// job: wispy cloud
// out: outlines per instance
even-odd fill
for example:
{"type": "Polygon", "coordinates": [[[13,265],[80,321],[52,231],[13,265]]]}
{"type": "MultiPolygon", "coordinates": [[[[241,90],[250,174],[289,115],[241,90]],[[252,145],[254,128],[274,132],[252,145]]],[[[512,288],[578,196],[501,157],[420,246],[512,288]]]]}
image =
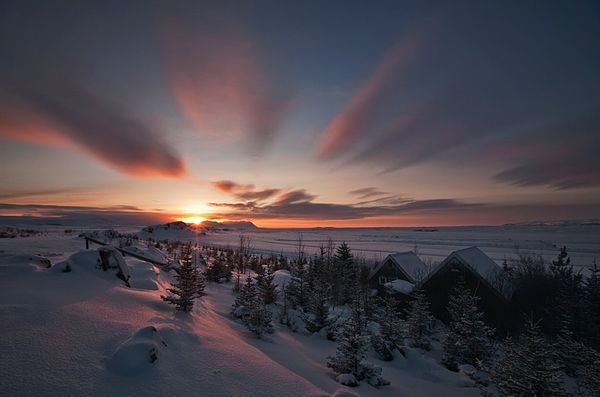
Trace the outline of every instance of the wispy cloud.
{"type": "Polygon", "coordinates": [[[323,158],[337,157],[356,144],[357,140],[371,133],[382,116],[385,103],[389,101],[391,96],[397,95],[397,80],[401,75],[402,71],[412,62],[422,42],[422,35],[418,34],[401,41],[385,55],[374,72],[346,104],[342,110],[330,122],[320,136],[315,149],[318,157],[323,158]]]}
{"type": "Polygon", "coordinates": [[[498,173],[493,177],[498,181],[510,183],[519,186],[533,186],[546,185],[561,190],[586,187],[600,186],[600,157],[598,153],[600,130],[600,109],[592,113],[577,115],[533,129],[525,137],[518,137],[504,144],[488,149],[488,153],[499,155],[514,164],[498,173]]]}
{"type": "Polygon", "coordinates": [[[100,225],[147,225],[167,221],[171,218],[162,213],[143,210],[136,207],[126,205],[105,207],[73,206],[29,204],[25,205],[0,203],[0,219],[1,223],[26,224],[55,224],[81,226],[100,225]]]}
{"type": "Polygon", "coordinates": [[[365,187],[367,188],[362,188],[350,191],[349,193],[357,196],[361,199],[365,199],[380,196],[388,195],[391,193],[383,191],[382,191],[375,187],[365,187]]]}
{"type": "Polygon", "coordinates": [[[247,139],[247,146],[256,152],[261,151],[272,140],[292,102],[292,95],[287,91],[276,88],[264,71],[258,56],[258,52],[248,34],[231,32],[225,35],[198,33],[186,26],[171,21],[165,24],[165,40],[167,51],[167,69],[170,88],[181,111],[200,133],[213,137],[231,137],[247,139]]]}
{"type": "Polygon", "coordinates": [[[229,194],[238,199],[246,201],[262,201],[270,198],[278,194],[281,190],[272,188],[260,190],[256,190],[254,184],[239,184],[235,182],[227,180],[211,181],[212,186],[223,193],[229,194]]]}
{"type": "MultiPolygon", "coordinates": [[[[267,189],[282,193],[276,196],[270,196],[271,200],[252,200],[241,202],[209,203],[215,210],[207,214],[215,219],[295,219],[320,220],[339,220],[360,219],[435,211],[476,207],[482,205],[477,203],[468,203],[453,199],[417,200],[406,199],[395,195],[390,195],[373,200],[346,204],[316,202],[317,195],[309,193],[304,189],[300,189],[285,191],[281,189],[267,189]]],[[[224,184],[213,183],[217,186],[222,185],[226,186],[225,192],[239,199],[243,199],[237,190],[240,185],[245,189],[253,185],[245,185],[228,181],[224,184]]],[[[367,188],[357,192],[363,194],[374,193],[378,195],[387,193],[378,191],[373,188],[367,188]]]]}
{"type": "Polygon", "coordinates": [[[0,79],[0,136],[51,146],[64,145],[78,149],[117,170],[125,174],[144,177],[182,177],[186,171],[185,162],[167,140],[163,132],[149,121],[136,118],[107,99],[96,93],[94,82],[66,59],[48,54],[43,66],[27,55],[19,52],[12,55],[21,59],[23,67],[4,73],[0,79]]]}

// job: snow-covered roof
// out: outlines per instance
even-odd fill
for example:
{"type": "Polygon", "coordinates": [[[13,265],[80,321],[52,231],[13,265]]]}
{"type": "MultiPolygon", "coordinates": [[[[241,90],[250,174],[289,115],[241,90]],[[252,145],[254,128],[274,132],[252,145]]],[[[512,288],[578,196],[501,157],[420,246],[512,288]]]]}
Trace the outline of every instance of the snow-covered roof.
{"type": "Polygon", "coordinates": [[[388,255],[382,262],[372,269],[369,278],[373,277],[390,259],[407,277],[412,282],[417,282],[427,275],[428,271],[427,265],[412,251],[405,252],[401,252],[388,255]]]}
{"type": "Polygon", "coordinates": [[[459,250],[453,252],[437,266],[437,268],[421,281],[424,283],[449,264],[457,261],[474,271],[477,274],[499,293],[505,296],[504,292],[499,290],[497,283],[498,276],[503,269],[480,249],[477,247],[471,247],[459,250]]]}
{"type": "Polygon", "coordinates": [[[408,295],[412,293],[415,285],[405,280],[399,279],[388,282],[384,285],[386,288],[394,292],[398,292],[405,295],[408,295]]]}

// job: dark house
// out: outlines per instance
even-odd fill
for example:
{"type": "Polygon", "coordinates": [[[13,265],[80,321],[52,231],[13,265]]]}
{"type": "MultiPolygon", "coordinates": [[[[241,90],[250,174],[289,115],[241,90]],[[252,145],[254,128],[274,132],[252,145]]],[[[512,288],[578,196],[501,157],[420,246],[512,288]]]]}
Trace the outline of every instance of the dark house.
{"type": "Polygon", "coordinates": [[[370,288],[381,292],[387,289],[385,285],[396,280],[403,280],[409,283],[414,284],[421,280],[427,274],[429,269],[427,265],[421,261],[419,257],[412,251],[408,251],[389,255],[379,264],[371,270],[368,279],[370,288]]]}
{"type": "Polygon", "coordinates": [[[486,321],[497,329],[499,333],[504,333],[508,330],[510,289],[501,267],[477,247],[471,247],[453,252],[418,284],[424,290],[428,297],[431,305],[431,310],[435,317],[448,324],[449,319],[447,308],[449,299],[460,279],[464,280],[468,288],[480,298],[480,309],[484,312],[486,321]]]}

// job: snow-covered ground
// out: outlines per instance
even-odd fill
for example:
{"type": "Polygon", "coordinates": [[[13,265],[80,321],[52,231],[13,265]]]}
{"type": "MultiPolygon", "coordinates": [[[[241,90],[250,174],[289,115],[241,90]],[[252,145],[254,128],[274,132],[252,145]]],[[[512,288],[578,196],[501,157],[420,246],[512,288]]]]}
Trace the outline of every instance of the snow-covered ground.
{"type": "Polygon", "coordinates": [[[394,396],[477,396],[479,392],[465,374],[449,372],[439,362],[439,350],[425,354],[408,348],[406,358],[398,357],[394,362],[383,362],[374,357],[369,359],[383,368],[384,377],[391,381],[392,385],[376,389],[363,382],[358,388],[349,389],[335,382],[335,375],[325,364],[327,355],[333,354],[336,345],[320,335],[293,333],[286,327],[276,323],[275,332],[263,340],[256,339],[229,314],[234,297],[231,291],[232,284],[208,284],[207,293],[190,315],[177,314],[160,297],[172,276],[144,262],[127,257],[134,288],[128,288],[110,271],[106,272],[96,269],[99,257],[96,249],[84,250],[84,241],[73,234],[53,233],[48,235],[1,241],[0,251],[0,394],[8,396],[157,396],[161,395],[238,396],[325,396],[329,395],[394,396]],[[50,269],[42,257],[50,258],[53,265],[50,269]],[[68,262],[71,272],[63,272],[68,262]]]}

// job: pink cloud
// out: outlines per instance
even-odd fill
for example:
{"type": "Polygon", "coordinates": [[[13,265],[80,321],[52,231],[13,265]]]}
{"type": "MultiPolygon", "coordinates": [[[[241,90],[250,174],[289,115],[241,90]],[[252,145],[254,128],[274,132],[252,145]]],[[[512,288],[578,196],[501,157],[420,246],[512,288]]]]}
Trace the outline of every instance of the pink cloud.
{"type": "Polygon", "coordinates": [[[291,102],[291,97],[286,95],[278,95],[262,69],[256,49],[251,41],[240,34],[226,36],[214,35],[199,35],[183,28],[170,26],[166,29],[167,63],[169,86],[182,113],[202,134],[235,139],[249,134],[253,145],[260,148],[272,138],[291,102]]]}
{"type": "Polygon", "coordinates": [[[399,42],[386,54],[370,77],[358,90],[339,113],[333,118],[321,134],[315,148],[318,157],[324,158],[337,156],[354,145],[355,141],[362,136],[367,134],[380,117],[381,108],[398,89],[397,84],[393,84],[395,80],[412,62],[422,42],[422,34],[417,34],[399,42]]]}

